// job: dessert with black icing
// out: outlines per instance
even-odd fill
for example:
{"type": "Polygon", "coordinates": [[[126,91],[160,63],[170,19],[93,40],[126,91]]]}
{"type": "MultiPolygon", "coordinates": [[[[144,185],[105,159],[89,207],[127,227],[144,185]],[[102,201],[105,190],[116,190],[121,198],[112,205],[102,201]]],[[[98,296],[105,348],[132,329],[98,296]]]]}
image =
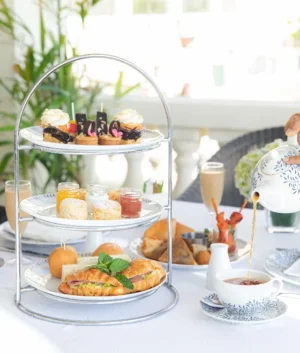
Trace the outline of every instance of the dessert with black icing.
{"type": "Polygon", "coordinates": [[[68,144],[68,143],[72,143],[74,142],[74,138],[69,134],[55,127],[50,126],[43,129],[43,136],[45,141],[52,142],[68,144]]]}

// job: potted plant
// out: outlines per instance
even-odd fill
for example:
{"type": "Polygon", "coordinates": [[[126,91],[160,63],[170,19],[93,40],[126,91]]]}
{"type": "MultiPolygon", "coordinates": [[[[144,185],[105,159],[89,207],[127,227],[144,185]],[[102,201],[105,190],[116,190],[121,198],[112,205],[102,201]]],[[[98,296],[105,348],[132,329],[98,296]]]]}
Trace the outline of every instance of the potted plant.
{"type": "MultiPolygon", "coordinates": [[[[20,50],[23,56],[13,63],[14,77],[6,79],[0,79],[0,85],[7,93],[15,109],[5,111],[0,108],[0,195],[3,191],[3,182],[8,179],[13,178],[12,162],[13,158],[13,137],[18,109],[32,87],[43,74],[56,64],[78,54],[76,47],[72,46],[63,30],[62,21],[68,13],[74,13],[81,17],[82,26],[84,26],[86,18],[93,7],[102,0],[84,1],[76,1],[73,7],[60,5],[60,2],[38,0],[37,4],[39,11],[39,48],[34,44],[33,35],[22,19],[7,5],[5,0],[0,0],[0,31],[9,35],[20,50]],[[49,28],[44,19],[52,16],[55,20],[56,28],[49,28]],[[24,41],[25,36],[29,41],[24,41]]],[[[114,90],[114,97],[116,101],[140,86],[138,84],[123,88],[123,75],[121,71],[115,83],[104,83],[93,80],[87,77],[85,70],[75,74],[70,65],[63,67],[45,80],[34,93],[31,98],[22,119],[20,129],[39,124],[41,114],[47,108],[60,108],[67,111],[71,117],[71,102],[74,102],[76,111],[84,111],[89,115],[104,88],[111,85],[114,90]],[[84,81],[84,87],[80,84],[84,81]]],[[[56,154],[48,154],[34,149],[28,152],[20,151],[20,175],[25,179],[31,178],[33,185],[39,184],[42,192],[50,185],[55,185],[59,182],[68,181],[76,181],[80,183],[81,156],[68,156],[56,154]],[[47,179],[42,186],[39,173],[32,173],[33,170],[41,171],[41,167],[46,171],[47,179]],[[34,181],[34,175],[40,180],[34,181]]]]}

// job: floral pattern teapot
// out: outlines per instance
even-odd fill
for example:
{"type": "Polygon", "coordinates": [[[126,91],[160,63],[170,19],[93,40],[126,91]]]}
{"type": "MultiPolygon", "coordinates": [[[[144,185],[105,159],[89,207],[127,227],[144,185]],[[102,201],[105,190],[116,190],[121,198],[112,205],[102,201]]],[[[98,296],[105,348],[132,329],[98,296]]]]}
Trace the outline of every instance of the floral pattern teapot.
{"type": "Polygon", "coordinates": [[[295,156],[300,154],[300,147],[297,141],[297,135],[289,137],[286,144],[275,149],[263,156],[257,164],[253,172],[252,179],[252,195],[257,192],[259,200],[258,200],[260,204],[271,211],[281,213],[291,213],[300,211],[300,165],[292,164],[286,164],[283,159],[287,157],[295,156]]]}

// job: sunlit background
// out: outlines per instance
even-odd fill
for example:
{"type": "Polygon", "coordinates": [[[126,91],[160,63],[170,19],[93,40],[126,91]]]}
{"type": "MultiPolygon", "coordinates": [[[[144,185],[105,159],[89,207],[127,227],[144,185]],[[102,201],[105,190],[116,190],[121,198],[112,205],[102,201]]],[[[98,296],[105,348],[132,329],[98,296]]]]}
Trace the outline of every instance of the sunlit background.
{"type": "MultiPolygon", "coordinates": [[[[11,80],[16,77],[16,62],[31,68],[26,62],[29,46],[35,50],[35,61],[42,62],[45,55],[39,55],[42,47],[47,50],[51,49],[53,37],[65,36],[65,44],[61,46],[53,63],[57,63],[66,57],[89,53],[106,53],[122,57],[136,64],[152,77],[167,98],[172,113],[174,132],[174,170],[173,187],[175,196],[180,195],[197,175],[198,165],[209,158],[224,144],[246,132],[272,126],[282,125],[292,112],[299,110],[300,90],[300,2],[296,0],[75,0],[48,1],[43,0],[6,0],[6,5],[14,10],[14,20],[21,20],[26,24],[28,31],[21,26],[15,26],[15,38],[6,35],[7,28],[1,25],[2,66],[0,70],[0,78],[11,80]],[[41,7],[48,36],[43,44],[41,38],[41,7]],[[82,6],[87,12],[79,11],[82,6]]],[[[156,94],[147,80],[129,67],[106,60],[88,60],[72,66],[73,75],[80,77],[76,84],[88,92],[91,87],[102,87],[89,108],[93,115],[102,103],[110,116],[124,108],[134,108],[145,117],[145,126],[167,133],[166,120],[156,94]]],[[[138,165],[141,183],[153,178],[166,180],[166,148],[141,155],[135,162],[123,156],[101,157],[85,160],[81,178],[82,182],[96,181],[112,186],[119,186],[132,180],[129,172],[138,165]],[[91,177],[90,171],[92,167],[95,171],[91,177]]],[[[12,108],[5,87],[0,85],[1,111],[16,112],[22,100],[14,91],[12,108]]],[[[29,172],[45,184],[48,177],[44,167],[45,163],[39,160],[29,172]]],[[[1,182],[12,175],[12,156],[0,166],[1,182]]],[[[12,146],[2,142],[1,153],[12,153],[12,146]]],[[[61,107],[70,112],[70,102],[60,100],[61,107]]],[[[11,130],[3,129],[3,136],[12,139],[11,130]]],[[[29,114],[38,120],[40,113],[37,109],[29,114]]],[[[33,78],[23,89],[24,94],[34,82],[33,78]]],[[[0,123],[8,122],[7,112],[0,123]]],[[[55,187],[55,180],[51,180],[50,189],[55,187]]],[[[44,71],[51,67],[45,64],[44,71]]]]}

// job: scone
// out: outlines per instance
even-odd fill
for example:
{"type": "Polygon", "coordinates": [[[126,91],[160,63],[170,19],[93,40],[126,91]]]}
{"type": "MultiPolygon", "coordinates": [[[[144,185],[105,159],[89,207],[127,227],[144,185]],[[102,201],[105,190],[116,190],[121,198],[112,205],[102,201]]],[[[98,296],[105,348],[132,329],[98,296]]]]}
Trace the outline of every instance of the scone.
{"type": "Polygon", "coordinates": [[[60,204],[59,213],[61,218],[71,219],[76,220],[87,220],[88,218],[88,214],[87,205],[86,201],[78,199],[72,198],[65,198],[60,204]]]}
{"type": "Polygon", "coordinates": [[[101,201],[98,201],[96,204],[92,205],[92,219],[95,220],[113,220],[120,219],[121,217],[121,206],[118,202],[110,200],[105,200],[101,201]]]}

